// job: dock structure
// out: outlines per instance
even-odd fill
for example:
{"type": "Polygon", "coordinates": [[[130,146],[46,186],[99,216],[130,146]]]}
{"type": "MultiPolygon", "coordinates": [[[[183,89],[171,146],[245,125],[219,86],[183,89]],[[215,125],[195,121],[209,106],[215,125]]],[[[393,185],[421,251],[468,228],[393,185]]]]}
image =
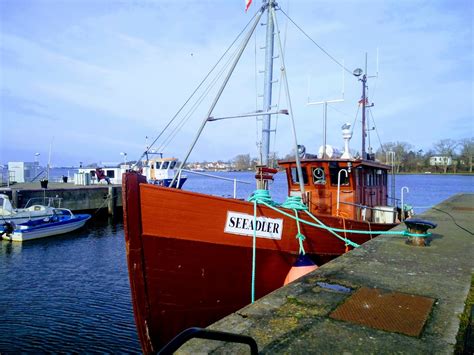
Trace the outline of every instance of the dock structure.
{"type": "MultiPolygon", "coordinates": [[[[377,237],[358,248],[322,266],[318,269],[296,281],[271,293],[248,306],[211,325],[208,329],[251,336],[257,342],[260,353],[288,353],[292,354],[313,353],[454,353],[460,326],[460,319],[465,309],[474,271],[474,218],[474,194],[457,194],[417,217],[435,222],[439,225],[433,231],[429,246],[414,246],[406,244],[406,237],[398,235],[385,235],[377,237]]],[[[247,345],[217,341],[194,339],[184,344],[176,353],[248,353],[249,349],[247,345]]],[[[463,342],[472,352],[472,309],[470,326],[463,342]]],[[[405,225],[400,225],[394,230],[403,230],[405,225]]]]}
{"type": "Polygon", "coordinates": [[[0,194],[5,194],[9,196],[14,207],[23,207],[31,198],[41,198],[56,197],[61,199],[61,205],[56,207],[60,207],[69,209],[74,212],[77,211],[106,211],[110,215],[114,215],[117,209],[122,207],[121,192],[122,188],[120,184],[99,184],[83,186],[84,185],[75,185],[71,183],[62,183],[50,182],[47,188],[41,188],[39,183],[20,183],[5,187],[0,188],[0,194]]]}

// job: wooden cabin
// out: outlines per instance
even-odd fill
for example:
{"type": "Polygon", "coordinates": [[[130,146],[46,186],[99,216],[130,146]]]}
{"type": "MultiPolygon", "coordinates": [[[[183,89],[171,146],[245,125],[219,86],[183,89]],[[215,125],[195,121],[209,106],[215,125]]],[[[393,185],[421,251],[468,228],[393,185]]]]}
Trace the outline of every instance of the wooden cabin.
{"type": "MultiPolygon", "coordinates": [[[[301,163],[305,194],[304,198],[308,203],[311,213],[345,217],[350,219],[381,223],[393,223],[395,219],[395,208],[387,205],[387,186],[388,182],[387,175],[390,166],[370,160],[352,159],[348,160],[342,159],[302,159],[301,163]],[[339,206],[338,210],[338,175],[340,179],[339,206]],[[347,175],[342,169],[347,171],[347,175]]],[[[294,160],[279,161],[279,165],[286,170],[289,192],[289,196],[297,196],[301,194],[296,165],[294,160]]]]}

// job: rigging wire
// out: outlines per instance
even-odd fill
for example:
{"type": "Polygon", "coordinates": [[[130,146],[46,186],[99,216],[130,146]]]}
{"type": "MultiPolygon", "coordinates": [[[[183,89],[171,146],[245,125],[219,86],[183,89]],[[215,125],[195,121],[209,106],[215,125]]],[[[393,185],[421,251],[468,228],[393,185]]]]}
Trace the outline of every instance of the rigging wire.
{"type": "Polygon", "coordinates": [[[355,126],[357,119],[360,109],[360,105],[358,104],[357,110],[352,126],[352,131],[354,131],[355,126]]]}
{"type": "Polygon", "coordinates": [[[353,116],[349,114],[348,113],[336,108],[335,106],[329,105],[328,104],[328,108],[329,108],[340,113],[341,114],[346,116],[352,118],[353,116]]]}
{"type": "Polygon", "coordinates": [[[382,150],[382,152],[384,152],[384,148],[381,141],[377,128],[374,117],[372,111],[373,110],[369,110],[370,115],[372,118],[372,119],[374,126],[375,130],[380,146],[382,150]]]}
{"type": "Polygon", "coordinates": [[[289,86],[286,71],[285,59],[284,58],[283,51],[277,18],[276,19],[276,14],[274,9],[270,8],[269,10],[274,22],[276,30],[277,38],[277,42],[281,56],[280,58],[281,64],[282,79],[283,79],[286,96],[287,104],[288,104],[289,116],[291,120],[291,127],[293,136],[295,153],[295,159],[297,171],[299,182],[300,191],[303,196],[305,189],[304,190],[303,176],[300,159],[298,153],[298,147],[294,116],[292,106],[291,97],[289,91],[289,86]]]}
{"type": "MultiPolygon", "coordinates": [[[[254,68],[255,90],[255,112],[259,111],[258,110],[258,75],[257,54],[257,28],[254,34],[254,68]]],[[[261,121],[257,115],[255,121],[256,137],[256,143],[258,155],[260,158],[260,162],[262,161],[262,157],[261,140],[259,133],[261,131],[259,128],[259,121],[261,121]]]]}
{"type": "Polygon", "coordinates": [[[330,54],[321,46],[314,40],[299,26],[286,14],[284,10],[283,11],[280,7],[278,8],[288,19],[288,20],[292,22],[309,40],[314,44],[325,54],[338,65],[343,69],[352,75],[353,73],[337,60],[330,54]]]}
{"type": "Polygon", "coordinates": [[[222,76],[228,68],[230,64],[237,54],[242,45],[234,50],[234,53],[230,55],[227,61],[201,94],[199,98],[194,103],[185,115],[180,122],[172,131],[167,137],[161,145],[159,149],[160,150],[164,149],[174,139],[177,134],[182,128],[189,120],[192,116],[196,110],[217,82],[222,76]]]}
{"type": "Polygon", "coordinates": [[[257,16],[258,12],[256,12],[241,31],[215,64],[206,75],[201,82],[196,88],[193,92],[175,114],[160,133],[154,140],[147,149],[142,155],[135,165],[142,160],[142,158],[146,155],[161,136],[168,128],[174,121],[188,103],[194,96],[215,69],[230,50],[252,22],[257,16]]]}
{"type": "MultiPolygon", "coordinates": [[[[277,131],[279,119],[280,114],[277,114],[275,120],[274,138],[273,141],[273,148],[274,158],[275,156],[275,151],[277,136],[277,131]]],[[[286,47],[288,30],[288,21],[286,21],[285,25],[285,29],[283,42],[282,51],[281,55],[284,56],[286,51],[286,47]]],[[[278,97],[277,110],[279,109],[281,100],[282,88],[283,81],[282,72],[280,72],[279,89],[278,97]]],[[[287,7],[289,10],[289,2],[288,0],[287,7]]]]}

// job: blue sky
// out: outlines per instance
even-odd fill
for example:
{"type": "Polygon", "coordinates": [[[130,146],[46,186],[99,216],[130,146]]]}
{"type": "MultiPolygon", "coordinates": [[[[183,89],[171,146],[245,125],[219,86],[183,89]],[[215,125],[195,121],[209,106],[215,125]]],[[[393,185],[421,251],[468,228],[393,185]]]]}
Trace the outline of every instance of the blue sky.
{"type": "MultiPolygon", "coordinates": [[[[52,142],[52,165],[76,165],[80,162],[120,162],[123,158],[119,152],[127,152],[129,159],[138,159],[145,146],[145,137],[156,137],[177,110],[253,15],[261,1],[255,0],[248,13],[244,13],[244,0],[161,1],[71,0],[0,0],[0,124],[1,138],[0,163],[11,161],[33,161],[35,153],[40,153],[40,162],[45,165],[52,142]]],[[[283,0],[278,3],[300,27],[348,69],[363,68],[367,51],[369,75],[375,75],[377,50],[379,54],[379,76],[369,81],[369,100],[375,104],[372,111],[381,142],[404,141],[426,151],[437,140],[446,138],[459,139],[473,136],[473,61],[473,33],[474,3],[470,0],[386,0],[296,1],[283,0]]],[[[311,101],[339,98],[341,94],[342,70],[279,14],[280,33],[286,44],[285,59],[298,140],[314,153],[322,143],[322,106],[307,106],[308,94],[311,101]]],[[[190,161],[230,159],[243,152],[257,157],[258,125],[253,117],[209,123],[191,156],[190,161]]],[[[249,112],[262,105],[255,95],[262,92],[261,77],[254,72],[263,68],[263,27],[259,26],[214,114],[220,116],[249,112]]],[[[351,147],[358,151],[360,144],[360,115],[355,121],[361,85],[346,73],[344,101],[328,108],[328,144],[343,147],[340,130],[342,123],[357,121],[351,147]]],[[[163,150],[166,155],[182,158],[207,110],[205,104],[183,127],[173,140],[163,150]]],[[[288,118],[278,118],[276,142],[271,147],[283,156],[291,151],[292,143],[288,118]]],[[[288,106],[277,82],[274,86],[274,99],[282,110],[288,106]]],[[[376,150],[379,146],[378,137],[372,131],[371,144],[376,150]]]]}

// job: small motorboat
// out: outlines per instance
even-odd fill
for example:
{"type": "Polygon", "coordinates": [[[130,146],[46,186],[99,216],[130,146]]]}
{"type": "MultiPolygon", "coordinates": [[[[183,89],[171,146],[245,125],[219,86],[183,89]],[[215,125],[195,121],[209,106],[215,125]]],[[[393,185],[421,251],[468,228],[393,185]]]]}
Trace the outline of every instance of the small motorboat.
{"type": "Polygon", "coordinates": [[[36,239],[67,233],[83,227],[87,220],[91,219],[91,215],[87,214],[78,214],[74,215],[69,209],[59,208],[55,208],[53,211],[53,215],[40,219],[31,219],[26,222],[20,224],[16,224],[11,221],[5,221],[0,226],[0,237],[6,240],[21,242],[36,239]]]}
{"type": "Polygon", "coordinates": [[[58,198],[47,198],[47,203],[37,203],[38,198],[29,200],[24,208],[13,208],[8,195],[0,194],[0,221],[5,222],[12,222],[16,225],[25,223],[31,220],[41,220],[45,218],[53,216],[55,208],[55,203],[58,198]]]}

